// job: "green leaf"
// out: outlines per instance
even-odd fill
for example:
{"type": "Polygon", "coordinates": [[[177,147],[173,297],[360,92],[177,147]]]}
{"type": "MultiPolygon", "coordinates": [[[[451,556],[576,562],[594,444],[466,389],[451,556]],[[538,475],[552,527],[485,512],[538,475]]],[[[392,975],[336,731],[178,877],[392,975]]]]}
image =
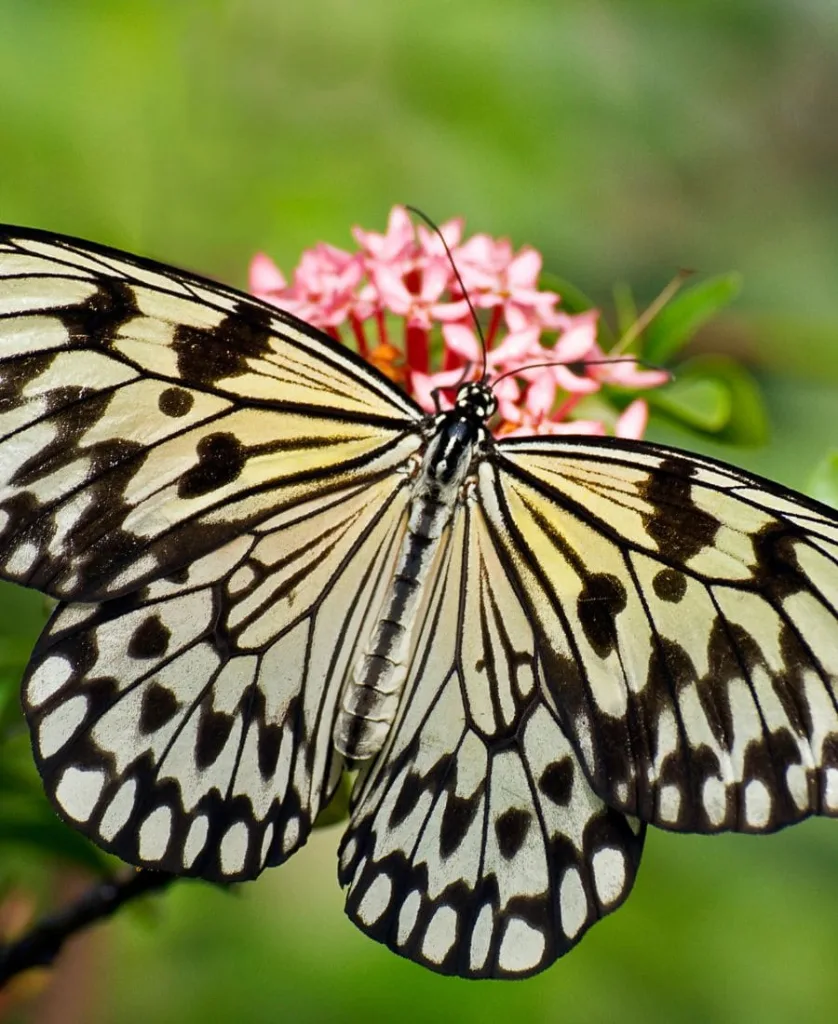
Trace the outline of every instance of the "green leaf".
{"type": "Polygon", "coordinates": [[[742,277],[737,272],[710,278],[685,288],[665,306],[646,329],[644,335],[643,358],[652,363],[665,363],[690,340],[701,326],[734,300],[742,289],[742,277]]]}
{"type": "MultiPolygon", "coordinates": [[[[598,307],[596,303],[585,293],[569,281],[555,274],[543,272],[538,280],[541,288],[557,292],[560,297],[559,305],[562,310],[571,314],[579,314],[598,307]]],[[[597,336],[599,343],[607,349],[611,347],[616,339],[604,316],[599,316],[597,323],[597,336]]]]}
{"type": "Polygon", "coordinates": [[[819,500],[838,509],[838,450],[833,450],[825,456],[812,475],[809,485],[809,492],[819,500]]]}
{"type": "Polygon", "coordinates": [[[723,429],[730,420],[732,400],[730,389],[717,379],[679,376],[661,392],[651,392],[645,396],[653,408],[668,415],[696,431],[715,434],[723,429]]]}
{"type": "Polygon", "coordinates": [[[560,305],[566,312],[573,313],[583,312],[595,307],[596,303],[580,289],[567,280],[553,273],[542,272],[539,278],[539,286],[544,289],[557,292],[560,297],[560,305]]]}
{"type": "Polygon", "coordinates": [[[679,368],[675,380],[664,388],[651,390],[644,394],[651,408],[700,433],[711,435],[714,440],[736,445],[755,446],[765,444],[768,439],[768,420],[759,386],[751,374],[730,357],[708,354],[691,359],[679,368]]]}

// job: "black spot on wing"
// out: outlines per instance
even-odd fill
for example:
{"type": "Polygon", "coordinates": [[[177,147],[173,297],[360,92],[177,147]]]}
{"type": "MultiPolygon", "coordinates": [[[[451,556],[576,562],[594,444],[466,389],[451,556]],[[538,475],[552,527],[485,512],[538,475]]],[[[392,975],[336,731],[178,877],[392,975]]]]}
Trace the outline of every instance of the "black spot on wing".
{"type": "Polygon", "coordinates": [[[400,789],[389,818],[389,827],[394,828],[403,822],[415,808],[425,788],[416,773],[408,772],[400,789]]]}
{"type": "MultiPolygon", "coordinates": [[[[253,692],[251,710],[251,720],[257,723],[258,732],[257,751],[258,765],[262,779],[266,781],[274,776],[278,762],[283,730],[281,724],[268,723],[266,719],[267,709],[264,693],[260,687],[256,687],[253,692]]],[[[285,721],[294,720],[295,714],[294,707],[289,705],[285,715],[285,721]]]]}
{"type": "Polygon", "coordinates": [[[85,301],[59,311],[60,318],[70,336],[70,342],[78,347],[90,347],[91,342],[103,347],[115,342],[119,328],[137,316],[143,316],[137,305],[134,289],[128,282],[114,278],[102,278],[97,281],[97,291],[85,301]]]}
{"type": "Polygon", "coordinates": [[[143,697],[140,715],[139,730],[142,735],[152,734],[167,725],[178,712],[180,705],[172,691],[156,682],[152,682],[147,688],[143,697]]]}
{"type": "Polygon", "coordinates": [[[599,656],[603,658],[617,648],[616,616],[626,608],[627,599],[626,590],[619,578],[610,574],[601,573],[588,575],[578,598],[577,609],[579,619],[588,641],[599,656]]]}
{"type": "Polygon", "coordinates": [[[174,334],[173,345],[180,374],[184,380],[211,386],[222,380],[239,376],[250,371],[249,360],[262,358],[271,350],[268,312],[248,307],[246,311],[226,317],[216,328],[200,328],[188,325],[178,325],[174,334]]]}
{"type": "Polygon", "coordinates": [[[699,507],[693,499],[691,482],[692,468],[686,460],[668,458],[663,460],[658,470],[651,472],[646,483],[639,488],[640,494],[654,509],[653,515],[644,515],[644,523],[647,533],[665,557],[678,562],[686,562],[714,543],[720,524],[716,518],[699,507]]]}
{"type": "Polygon", "coordinates": [[[686,593],[687,588],[685,575],[673,569],[666,568],[657,572],[652,582],[654,592],[659,599],[671,603],[679,603],[686,593]]]}
{"type": "Polygon", "coordinates": [[[202,438],[197,447],[198,464],[184,473],[178,485],[178,496],[185,499],[198,497],[230,483],[238,477],[246,462],[245,448],[233,433],[226,432],[212,434],[202,438]]]}
{"type": "Polygon", "coordinates": [[[800,571],[793,541],[800,536],[795,528],[779,523],[770,523],[758,531],[753,538],[755,560],[753,569],[756,582],[769,591],[772,595],[781,600],[794,594],[808,589],[806,576],[800,571]]]}
{"type": "Polygon", "coordinates": [[[169,573],[164,577],[167,582],[177,585],[181,585],[187,583],[189,579],[189,566],[184,566],[169,573]]]}
{"type": "Polygon", "coordinates": [[[532,821],[532,816],[526,811],[516,808],[509,808],[495,820],[495,830],[499,848],[502,855],[505,859],[510,860],[517,854],[524,842],[532,821]]]}
{"type": "Polygon", "coordinates": [[[43,373],[50,365],[55,357],[53,352],[39,353],[16,358],[4,361],[2,374],[0,374],[0,413],[5,412],[17,407],[28,384],[43,373]]]}
{"type": "Polygon", "coordinates": [[[567,806],[571,798],[574,774],[574,766],[571,757],[566,757],[559,761],[549,764],[544,770],[538,782],[538,789],[555,804],[559,806],[567,806]]]}
{"type": "Polygon", "coordinates": [[[170,387],[162,391],[158,400],[158,405],[161,412],[173,418],[178,418],[188,414],[194,405],[194,396],[187,390],[176,387],[170,387]]]}
{"type": "Polygon", "coordinates": [[[130,657],[138,659],[153,659],[160,658],[166,652],[172,633],[157,615],[153,615],[143,621],[134,632],[128,646],[128,653],[130,657]]]}
{"type": "Polygon", "coordinates": [[[461,844],[473,822],[479,806],[480,800],[478,795],[468,798],[462,798],[451,792],[447,797],[440,828],[440,854],[444,859],[454,853],[461,844]]]}
{"type": "Polygon", "coordinates": [[[214,711],[205,705],[201,711],[198,725],[195,752],[195,760],[197,768],[202,771],[211,766],[218,758],[225,746],[230,735],[235,720],[234,716],[214,711]]]}

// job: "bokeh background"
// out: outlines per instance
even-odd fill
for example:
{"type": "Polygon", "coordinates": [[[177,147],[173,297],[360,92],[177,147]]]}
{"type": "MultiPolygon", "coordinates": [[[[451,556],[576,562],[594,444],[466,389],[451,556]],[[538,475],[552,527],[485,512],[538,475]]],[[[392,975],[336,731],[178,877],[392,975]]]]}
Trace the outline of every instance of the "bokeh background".
{"type": "MultiPolygon", "coordinates": [[[[806,490],[838,441],[838,9],[833,0],[463,0],[451,2],[217,0],[205,3],[30,0],[0,3],[0,219],[92,238],[243,285],[252,252],[266,249],[287,269],[317,239],[348,246],[351,224],[382,230],[391,204],[412,201],[440,220],[464,214],[470,231],[486,231],[541,248],[547,265],[608,307],[615,282],[629,282],[640,300],[650,300],[680,266],[708,273],[741,270],[746,285],[737,305],[700,333],[698,350],[733,354],[758,380],[768,412],[771,438],[758,448],[725,447],[657,421],[650,435],[704,449],[806,490]]],[[[838,822],[812,821],[774,837],[682,837],[651,831],[636,889],[624,908],[596,927],[570,956],[536,979],[517,983],[471,983],[434,976],[365,939],[344,917],[335,872],[336,828],[322,830],[290,863],[232,894],[190,882],[124,914],[72,946],[53,975],[30,976],[0,999],[0,1020],[99,1024],[161,1022],[481,1022],[834,1021],[838,994],[838,822]]],[[[46,816],[27,774],[28,749],[15,709],[15,673],[44,619],[40,598],[7,587],[0,592],[0,679],[6,761],[0,764],[0,923],[8,932],[84,885],[89,855],[46,816]]]]}

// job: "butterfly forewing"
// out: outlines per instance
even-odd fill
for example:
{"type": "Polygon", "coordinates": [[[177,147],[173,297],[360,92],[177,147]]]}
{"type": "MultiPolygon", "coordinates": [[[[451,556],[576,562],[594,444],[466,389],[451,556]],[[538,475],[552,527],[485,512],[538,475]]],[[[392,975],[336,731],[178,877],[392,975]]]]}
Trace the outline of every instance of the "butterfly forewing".
{"type": "Polygon", "coordinates": [[[212,551],[276,509],[299,502],[312,486],[318,492],[395,470],[419,445],[417,408],[375,372],[330,339],[277,310],[216,286],[96,248],[13,235],[0,244],[0,558],[6,577],[72,600],[96,600],[122,593],[212,551]]]}
{"type": "Polygon", "coordinates": [[[481,492],[513,565],[547,662],[545,699],[556,711],[578,750],[593,788],[607,803],[662,827],[690,831],[770,831],[812,814],[838,814],[838,611],[838,527],[832,511],[774,485],[717,463],[649,445],[583,440],[507,443],[497,464],[482,467],[481,492]]]}

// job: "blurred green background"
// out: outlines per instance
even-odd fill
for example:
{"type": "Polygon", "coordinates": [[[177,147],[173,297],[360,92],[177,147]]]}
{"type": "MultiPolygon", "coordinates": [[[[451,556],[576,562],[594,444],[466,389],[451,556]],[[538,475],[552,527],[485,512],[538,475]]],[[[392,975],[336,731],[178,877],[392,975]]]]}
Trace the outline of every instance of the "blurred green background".
{"type": "MultiPolygon", "coordinates": [[[[648,302],[679,267],[744,273],[745,289],[735,308],[700,334],[698,351],[731,353],[757,375],[772,425],[770,443],[754,450],[711,445],[658,423],[650,436],[704,449],[802,488],[838,441],[838,8],[834,0],[564,0],[358,1],[342,0],[113,3],[102,0],[0,2],[0,219],[92,238],[243,285],[250,255],[263,248],[289,271],[302,249],[321,239],[348,247],[353,223],[381,231],[393,202],[413,202],[439,220],[464,214],[469,232],[486,231],[541,248],[547,268],[573,281],[606,306],[615,281],[627,281],[648,302]]],[[[595,928],[572,955],[535,980],[516,983],[470,983],[433,976],[367,940],[344,918],[335,873],[336,828],[323,830],[287,865],[230,895],[192,882],[118,918],[69,951],[62,967],[33,1002],[19,989],[0,1006],[0,1019],[46,1022],[353,1022],[426,1021],[643,1022],[834,1021],[838,1000],[838,822],[814,821],[774,837],[682,837],[651,831],[635,892],[622,910],[595,928]]],[[[14,710],[16,680],[8,667],[0,678],[12,759],[3,769],[0,793],[0,901],[49,905],[72,890],[85,855],[38,811],[20,806],[29,755],[14,710]],[[45,834],[64,857],[45,864],[37,840],[45,834]]],[[[30,648],[43,615],[40,599],[8,587],[0,593],[0,656],[9,667],[30,648]]]]}

